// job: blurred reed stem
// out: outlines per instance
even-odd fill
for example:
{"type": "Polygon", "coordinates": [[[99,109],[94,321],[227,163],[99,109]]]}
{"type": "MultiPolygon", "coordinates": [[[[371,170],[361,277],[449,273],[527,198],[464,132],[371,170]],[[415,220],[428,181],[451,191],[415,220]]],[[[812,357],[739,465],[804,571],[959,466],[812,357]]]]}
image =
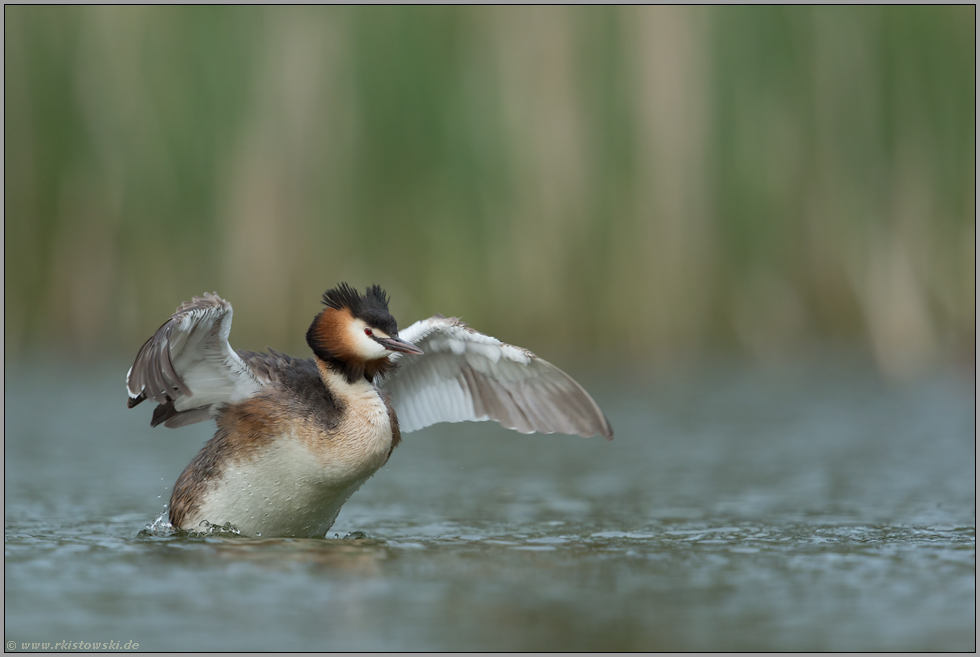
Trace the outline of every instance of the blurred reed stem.
{"type": "Polygon", "coordinates": [[[820,341],[868,344],[886,373],[911,373],[973,343],[975,308],[975,7],[49,7],[7,6],[5,10],[5,350],[63,346],[77,352],[133,351],[182,299],[214,289],[236,305],[235,346],[298,348],[322,291],[339,281],[386,286],[403,323],[437,312],[460,315],[484,331],[538,350],[573,348],[633,361],[693,353],[709,347],[735,348],[762,357],[790,354],[820,341]]]}

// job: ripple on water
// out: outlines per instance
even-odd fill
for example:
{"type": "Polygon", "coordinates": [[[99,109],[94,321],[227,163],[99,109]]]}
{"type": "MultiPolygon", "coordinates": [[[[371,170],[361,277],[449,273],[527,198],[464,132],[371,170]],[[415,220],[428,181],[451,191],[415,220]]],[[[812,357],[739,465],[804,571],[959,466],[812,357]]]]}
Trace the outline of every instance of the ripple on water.
{"type": "Polygon", "coordinates": [[[128,634],[152,650],[613,650],[630,651],[973,650],[975,639],[975,391],[948,378],[892,388],[872,377],[806,372],[789,385],[736,374],[659,387],[613,386],[605,394],[618,435],[612,443],[511,434],[484,423],[431,427],[397,449],[391,463],[350,500],[327,539],[243,538],[229,527],[191,533],[177,531],[147,509],[160,509],[158,478],[172,481],[214,429],[199,424],[163,438],[141,418],[119,412],[119,366],[101,384],[88,367],[74,375],[59,363],[45,379],[32,362],[6,390],[5,633],[15,641],[96,632],[112,637],[128,634]],[[70,412],[49,403],[59,384],[70,412]]]}

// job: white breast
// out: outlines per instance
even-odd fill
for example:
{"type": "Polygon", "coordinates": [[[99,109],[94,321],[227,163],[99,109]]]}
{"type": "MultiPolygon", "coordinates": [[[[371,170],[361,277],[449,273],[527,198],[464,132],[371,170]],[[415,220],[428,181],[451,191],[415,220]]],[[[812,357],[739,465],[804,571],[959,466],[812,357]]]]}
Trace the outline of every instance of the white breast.
{"type": "Polygon", "coordinates": [[[343,404],[345,408],[338,439],[350,447],[353,451],[366,457],[372,453],[383,452],[386,458],[391,445],[392,433],[388,410],[377,389],[374,385],[364,379],[351,384],[341,375],[330,372],[327,382],[331,391],[343,404]]]}
{"type": "Polygon", "coordinates": [[[204,496],[199,511],[183,526],[190,530],[204,521],[220,526],[228,521],[245,535],[321,537],[326,534],[346,500],[385,463],[391,448],[392,432],[387,408],[374,386],[366,381],[350,384],[342,380],[331,382],[331,389],[345,405],[344,418],[335,434],[308,435],[297,433],[284,434],[246,458],[228,463],[220,476],[204,496]]]}

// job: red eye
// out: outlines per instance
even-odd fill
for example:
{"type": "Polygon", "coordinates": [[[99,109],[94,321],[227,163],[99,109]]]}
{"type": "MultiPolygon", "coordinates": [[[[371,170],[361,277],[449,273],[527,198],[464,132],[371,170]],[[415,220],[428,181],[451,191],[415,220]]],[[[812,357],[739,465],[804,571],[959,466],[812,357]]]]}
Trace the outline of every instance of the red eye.
{"type": "Polygon", "coordinates": [[[373,331],[369,328],[365,328],[364,331],[364,333],[368,336],[373,336],[373,331]]]}

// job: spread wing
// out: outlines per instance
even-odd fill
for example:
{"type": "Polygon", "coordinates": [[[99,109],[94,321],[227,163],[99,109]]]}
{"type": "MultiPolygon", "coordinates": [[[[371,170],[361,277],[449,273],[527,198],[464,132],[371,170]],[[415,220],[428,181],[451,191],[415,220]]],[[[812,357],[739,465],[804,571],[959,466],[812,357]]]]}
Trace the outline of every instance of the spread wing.
{"type": "Polygon", "coordinates": [[[510,345],[476,331],[457,319],[438,315],[416,323],[399,332],[398,337],[421,348],[424,355],[394,354],[389,358],[399,363],[393,374],[381,385],[389,391],[403,434],[442,422],[494,420],[506,427],[525,433],[564,433],[584,436],[601,435],[612,440],[613,431],[602,411],[589,394],[574,380],[555,366],[537,357],[528,350],[510,345]]]}
{"type": "Polygon", "coordinates": [[[233,315],[231,304],[214,294],[205,293],[204,297],[194,297],[192,301],[183,303],[166,323],[143,345],[127,375],[128,404],[130,408],[149,398],[160,404],[153,413],[152,426],[162,423],[171,428],[208,420],[219,405],[243,400],[260,391],[269,381],[264,377],[260,378],[227,342],[233,315]]]}

